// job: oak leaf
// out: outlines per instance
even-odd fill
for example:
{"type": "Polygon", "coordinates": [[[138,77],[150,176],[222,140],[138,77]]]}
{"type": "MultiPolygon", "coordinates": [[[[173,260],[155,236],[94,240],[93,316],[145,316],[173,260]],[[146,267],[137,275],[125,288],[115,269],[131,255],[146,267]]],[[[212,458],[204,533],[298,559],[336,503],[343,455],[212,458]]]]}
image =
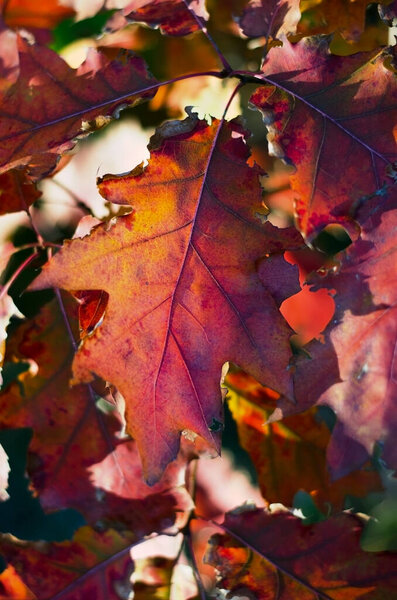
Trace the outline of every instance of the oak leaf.
{"type": "Polygon", "coordinates": [[[298,598],[302,600],[352,600],[362,598],[377,600],[392,597],[397,583],[396,574],[397,556],[387,553],[368,553],[361,550],[359,541],[363,525],[360,519],[350,514],[342,513],[327,520],[313,525],[307,525],[284,508],[270,513],[261,509],[246,509],[242,507],[227,514],[221,527],[228,535],[217,534],[211,538],[206,560],[220,571],[219,587],[228,590],[227,598],[238,596],[254,597],[260,600],[265,600],[270,597],[286,600],[298,598]]]}
{"type": "MultiPolygon", "coordinates": [[[[28,457],[28,472],[44,510],[53,511],[62,508],[73,508],[81,512],[89,523],[103,522],[127,526],[132,529],[137,537],[172,526],[175,522],[183,525],[187,511],[191,508],[191,499],[182,485],[187,461],[182,458],[167,470],[161,483],[151,489],[143,483],[141,467],[135,441],[121,435],[122,425],[116,411],[97,409],[94,391],[83,384],[71,389],[69,384],[74,347],[68,337],[68,330],[55,300],[44,307],[38,316],[21,324],[8,343],[6,360],[11,361],[35,361],[35,372],[24,374],[21,381],[15,381],[0,393],[0,423],[3,428],[30,427],[34,430],[28,457]]],[[[66,307],[72,330],[77,337],[76,304],[70,299],[66,307]]]]}
{"type": "MultiPolygon", "coordinates": [[[[184,122],[165,123],[152,140],[150,165],[145,169],[141,165],[125,176],[105,176],[99,183],[100,192],[111,202],[132,205],[136,212],[118,219],[114,225],[103,224],[94,229],[90,236],[68,242],[46,267],[33,285],[35,289],[58,285],[68,290],[101,289],[109,293],[109,302],[102,323],[90,337],[86,337],[74,360],[75,381],[89,381],[93,372],[114,384],[125,398],[128,430],[138,443],[147,479],[153,483],[159,478],[164,468],[177,455],[180,433],[185,430],[193,431],[218,449],[222,417],[220,382],[222,365],[229,360],[240,365],[259,379],[289,396],[291,376],[287,369],[290,353],[288,338],[290,333],[271,294],[261,282],[256,271],[256,262],[267,254],[280,253],[287,247],[301,246],[301,238],[294,229],[279,230],[269,223],[262,225],[255,213],[261,210],[260,168],[246,165],[249,153],[240,124],[214,121],[211,126],[191,115],[184,122]]],[[[275,274],[289,278],[292,267],[280,257],[263,272],[262,280],[270,284],[275,274]]]]}
{"type": "Polygon", "coordinates": [[[51,171],[60,155],[73,147],[75,139],[103,126],[116,114],[118,109],[153,96],[156,83],[149,75],[142,59],[125,52],[112,62],[102,54],[91,49],[85,62],[76,70],[72,69],[54,52],[48,48],[29,43],[20,36],[18,40],[20,65],[20,77],[1,100],[0,115],[0,173],[20,165],[29,165],[32,174],[38,177],[51,171]]]}
{"type": "Polygon", "coordinates": [[[269,132],[269,146],[274,154],[297,167],[291,178],[292,186],[296,194],[296,214],[298,227],[309,238],[330,222],[348,223],[359,203],[383,188],[386,182],[385,170],[397,157],[395,139],[390,125],[397,112],[397,87],[395,73],[385,64],[393,55],[393,49],[363,53],[342,57],[330,54],[327,37],[305,38],[294,45],[285,39],[282,48],[271,49],[262,68],[264,81],[268,84],[256,90],[251,98],[251,103],[261,110],[269,132]]]}

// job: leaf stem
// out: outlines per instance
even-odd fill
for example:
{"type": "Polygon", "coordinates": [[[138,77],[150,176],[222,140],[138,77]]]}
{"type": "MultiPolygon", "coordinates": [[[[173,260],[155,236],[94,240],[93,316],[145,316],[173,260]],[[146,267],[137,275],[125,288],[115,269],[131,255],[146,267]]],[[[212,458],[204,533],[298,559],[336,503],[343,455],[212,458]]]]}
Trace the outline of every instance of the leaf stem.
{"type": "Polygon", "coordinates": [[[227,73],[231,73],[233,69],[219,48],[215,41],[212,37],[202,19],[190,8],[190,3],[186,0],[182,0],[187,9],[190,13],[200,29],[206,37],[212,46],[219,58],[224,68],[227,73]]]}
{"type": "Polygon", "coordinates": [[[240,83],[236,86],[228,100],[223,113],[222,118],[221,120],[224,121],[226,117],[226,115],[231,105],[234,98],[238,92],[245,84],[245,82],[240,81],[240,83]]]}

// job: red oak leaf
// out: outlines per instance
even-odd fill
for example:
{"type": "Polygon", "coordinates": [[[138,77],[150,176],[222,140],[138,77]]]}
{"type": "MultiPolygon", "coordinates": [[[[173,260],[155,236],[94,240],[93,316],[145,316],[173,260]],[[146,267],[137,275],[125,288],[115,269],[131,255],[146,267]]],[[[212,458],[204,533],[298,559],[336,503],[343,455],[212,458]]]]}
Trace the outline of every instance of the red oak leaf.
{"type": "Polygon", "coordinates": [[[15,85],[10,88],[1,101],[0,112],[0,173],[19,165],[30,165],[32,174],[38,177],[49,172],[53,169],[60,154],[72,148],[77,137],[104,126],[120,107],[154,96],[155,80],[150,77],[142,60],[126,52],[114,61],[110,61],[102,54],[92,50],[83,64],[77,71],[71,68],[55,52],[45,47],[30,43],[19,37],[20,76],[15,85]]]}
{"type": "Polygon", "coordinates": [[[376,51],[341,57],[330,54],[327,37],[305,38],[294,45],[285,40],[282,48],[271,49],[262,68],[264,81],[270,84],[257,89],[250,101],[262,111],[269,132],[268,139],[274,155],[281,157],[296,167],[296,172],[291,178],[293,188],[296,193],[296,213],[299,229],[309,238],[330,222],[346,223],[347,219],[355,214],[358,204],[385,186],[385,168],[397,158],[396,145],[391,125],[397,114],[397,87],[395,74],[386,64],[390,57],[389,50],[376,51]]]}
{"type": "Polygon", "coordinates": [[[219,587],[229,590],[229,598],[237,596],[253,597],[262,600],[272,597],[282,600],[339,600],[364,598],[370,600],[381,600],[392,597],[397,583],[397,556],[389,553],[368,553],[361,550],[359,541],[363,525],[360,519],[352,515],[344,513],[314,525],[307,525],[284,509],[272,513],[261,509],[241,510],[241,511],[237,509],[227,514],[221,527],[228,535],[217,534],[211,538],[206,560],[220,571],[219,587]]]}
{"type": "Polygon", "coordinates": [[[301,246],[301,237],[293,230],[279,230],[269,223],[262,225],[256,214],[261,208],[260,168],[246,165],[249,153],[240,124],[214,121],[211,126],[191,115],[185,121],[165,124],[152,139],[152,157],[147,170],[140,166],[126,176],[105,176],[99,183],[100,192],[111,202],[132,204],[136,212],[118,219],[114,226],[100,225],[87,237],[69,242],[52,260],[33,285],[37,289],[56,285],[71,290],[102,289],[110,295],[103,321],[91,337],[86,337],[73,362],[76,381],[90,381],[93,372],[114,384],[125,398],[128,430],[137,441],[142,456],[146,477],[152,484],[159,478],[166,464],[176,456],[181,431],[188,429],[194,432],[219,449],[219,432],[222,419],[220,382],[222,365],[228,360],[240,365],[259,379],[287,395],[291,393],[288,363],[290,357],[289,338],[290,332],[266,286],[283,271],[287,279],[292,268],[283,259],[272,261],[261,272],[262,284],[256,270],[256,262],[267,254],[281,253],[285,247],[301,246]]]}

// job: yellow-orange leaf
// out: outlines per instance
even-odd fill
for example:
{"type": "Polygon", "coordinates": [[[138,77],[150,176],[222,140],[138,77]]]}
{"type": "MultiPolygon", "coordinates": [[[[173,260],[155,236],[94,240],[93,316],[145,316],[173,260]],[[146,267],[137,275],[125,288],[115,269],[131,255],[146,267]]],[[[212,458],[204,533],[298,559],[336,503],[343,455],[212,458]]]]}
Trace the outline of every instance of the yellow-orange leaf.
{"type": "Polygon", "coordinates": [[[192,430],[218,449],[222,417],[220,382],[222,366],[227,360],[239,364],[257,378],[286,395],[291,395],[290,373],[287,369],[290,356],[289,340],[290,330],[279,312],[277,304],[283,301],[282,293],[272,297],[274,277],[289,279],[293,269],[280,254],[285,247],[299,246],[302,240],[295,230],[279,230],[269,223],[262,225],[255,213],[261,208],[260,168],[246,165],[249,153],[240,124],[215,121],[210,125],[190,115],[185,121],[165,124],[152,140],[150,165],[145,170],[140,166],[126,176],[106,176],[99,183],[100,192],[111,202],[131,204],[137,212],[120,218],[114,226],[100,225],[87,237],[69,242],[53,259],[35,282],[35,289],[58,285],[69,290],[102,289],[110,295],[102,324],[82,343],[74,362],[75,381],[90,381],[93,372],[115,385],[125,398],[128,430],[138,442],[148,482],[156,482],[168,462],[174,459],[178,451],[180,432],[192,430]],[[278,254],[262,261],[259,277],[256,262],[272,252],[278,254]]]}

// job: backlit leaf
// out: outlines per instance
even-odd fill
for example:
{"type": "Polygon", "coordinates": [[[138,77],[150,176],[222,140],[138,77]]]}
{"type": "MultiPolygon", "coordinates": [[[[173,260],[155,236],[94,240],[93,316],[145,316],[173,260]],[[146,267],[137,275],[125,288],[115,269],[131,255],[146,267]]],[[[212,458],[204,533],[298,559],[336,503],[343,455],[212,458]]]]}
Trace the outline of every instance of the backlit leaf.
{"type": "Polygon", "coordinates": [[[137,441],[148,481],[156,481],[167,463],[177,455],[180,431],[192,430],[218,449],[222,419],[220,381],[222,365],[229,360],[240,365],[270,386],[290,396],[290,374],[287,369],[290,352],[288,340],[290,331],[281,317],[276,303],[265,286],[275,275],[290,278],[291,267],[279,256],[264,269],[261,284],[254,263],[266,254],[281,253],[285,247],[300,246],[300,237],[293,230],[278,230],[269,223],[262,226],[255,213],[260,210],[259,167],[249,168],[246,162],[249,154],[239,122],[224,123],[216,121],[210,126],[191,115],[184,122],[166,123],[152,140],[152,158],[146,170],[139,166],[127,176],[105,176],[99,183],[100,192],[111,202],[132,205],[137,212],[118,219],[116,225],[99,225],[88,237],[70,242],[47,266],[34,284],[35,288],[57,285],[71,290],[102,289],[110,295],[102,325],[83,344],[75,358],[74,373],[77,381],[90,381],[93,372],[114,384],[125,398],[128,429],[137,441]]]}
{"type": "Polygon", "coordinates": [[[296,172],[291,178],[293,188],[296,193],[296,212],[298,226],[305,235],[310,236],[330,222],[346,222],[360,202],[383,187],[386,181],[385,170],[397,157],[396,145],[391,126],[397,111],[397,89],[395,73],[384,64],[391,58],[388,50],[359,53],[346,57],[330,55],[327,37],[305,38],[294,45],[285,40],[282,48],[271,49],[263,66],[263,78],[269,85],[257,89],[250,101],[261,110],[269,132],[268,139],[273,154],[296,166],[296,172]]]}
{"type": "Polygon", "coordinates": [[[19,165],[30,165],[31,171],[37,177],[52,170],[56,164],[59,154],[71,149],[77,136],[86,134],[105,125],[118,109],[143,99],[153,97],[155,80],[149,76],[142,60],[126,52],[111,62],[102,54],[92,50],[81,67],[76,70],[72,69],[54,52],[46,47],[28,43],[24,38],[19,38],[20,75],[18,80],[2,99],[0,111],[0,172],[19,165]]]}
{"type": "Polygon", "coordinates": [[[218,534],[212,537],[206,560],[220,571],[219,587],[228,590],[230,599],[236,596],[266,600],[272,598],[280,600],[352,600],[356,599],[381,600],[392,597],[397,583],[397,556],[386,553],[367,553],[360,549],[359,540],[363,525],[357,517],[344,513],[313,525],[305,525],[301,520],[285,510],[271,513],[260,509],[228,512],[221,527],[227,532],[227,536],[218,534]]]}

